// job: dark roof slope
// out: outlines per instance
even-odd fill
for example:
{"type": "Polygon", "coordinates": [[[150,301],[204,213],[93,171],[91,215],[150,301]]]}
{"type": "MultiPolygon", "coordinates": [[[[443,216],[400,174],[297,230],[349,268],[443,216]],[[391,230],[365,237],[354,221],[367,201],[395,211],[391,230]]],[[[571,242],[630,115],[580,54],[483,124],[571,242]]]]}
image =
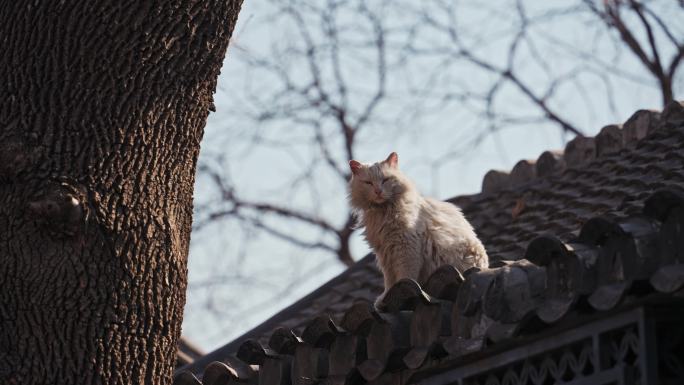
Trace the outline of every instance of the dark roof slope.
{"type": "Polygon", "coordinates": [[[209,363],[222,360],[236,353],[240,345],[247,339],[255,339],[265,344],[272,332],[279,327],[300,332],[307,322],[312,318],[322,314],[340,315],[354,302],[360,300],[374,301],[383,289],[382,276],[375,264],[374,255],[370,254],[342,273],[304,297],[233,341],[214,351],[200,358],[196,359],[193,363],[182,368],[200,374],[209,363]]]}
{"type": "MultiPolygon", "coordinates": [[[[644,200],[660,188],[684,188],[684,112],[680,105],[672,105],[660,116],[652,115],[640,132],[650,133],[642,140],[633,143],[627,139],[616,141],[613,153],[595,150],[601,156],[553,156],[564,164],[542,176],[527,176],[523,184],[502,183],[499,190],[456,199],[477,230],[494,261],[517,260],[527,256],[527,261],[494,263],[493,268],[469,273],[463,284],[455,271],[444,268],[424,289],[434,297],[427,296],[414,282],[406,281],[397,285],[388,296],[388,314],[377,315],[367,301],[350,305],[357,298],[372,300],[381,288],[380,276],[369,257],[243,337],[265,341],[264,334],[279,325],[284,326],[271,336],[267,350],[263,350],[257,341],[232,343],[187,368],[200,374],[209,360],[223,360],[240,349],[242,358],[252,364],[260,364],[260,376],[288,376],[291,368],[294,378],[300,375],[326,379],[357,375],[367,380],[410,375],[410,370],[421,367],[428,361],[479,350],[489,342],[504,340],[520,331],[523,319],[534,313],[538,319],[552,323],[564,317],[580,297],[595,298],[589,302],[597,309],[613,307],[622,298],[633,280],[642,281],[657,274],[653,268],[665,264],[654,264],[645,270],[638,264],[629,271],[648,272],[648,276],[634,276],[625,281],[624,267],[609,266],[602,262],[595,264],[582,276],[582,288],[562,289],[560,282],[556,291],[538,292],[553,277],[552,260],[534,250],[549,250],[576,262],[603,261],[595,256],[605,239],[630,239],[633,228],[661,238],[663,218],[651,216],[639,223],[644,200]],[[506,296],[509,287],[527,287],[516,302],[506,296]],[[319,317],[302,328],[303,318],[328,313],[337,324],[327,316],[319,317]],[[527,247],[528,242],[545,233],[555,237],[540,238],[527,247]],[[350,351],[362,355],[342,360],[350,351]],[[609,215],[611,219],[589,219],[598,215],[609,215]],[[598,271],[604,281],[591,281],[598,271]],[[437,322],[456,317],[458,322],[437,322]],[[444,314],[450,305],[455,314],[444,314]],[[557,299],[546,296],[559,292],[557,299]]],[[[253,368],[231,359],[231,368],[215,362],[206,368],[205,378],[241,367],[244,376],[254,377],[253,368]]],[[[672,200],[661,194],[653,202],[672,200]]],[[[179,383],[191,378],[185,374],[178,378],[179,383]]],[[[591,155],[584,143],[580,152],[591,155]]],[[[635,265],[633,257],[624,263],[635,265]]],[[[637,247],[636,256],[641,256],[642,249],[637,247]]],[[[634,136],[618,129],[627,138],[634,136]]]]}

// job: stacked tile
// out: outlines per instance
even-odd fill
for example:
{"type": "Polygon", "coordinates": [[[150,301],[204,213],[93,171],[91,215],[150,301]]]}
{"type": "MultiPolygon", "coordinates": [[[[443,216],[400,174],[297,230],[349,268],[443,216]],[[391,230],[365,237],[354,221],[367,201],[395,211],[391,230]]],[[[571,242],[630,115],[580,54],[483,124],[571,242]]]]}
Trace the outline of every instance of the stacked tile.
{"type": "Polygon", "coordinates": [[[620,126],[616,125],[609,125],[603,127],[595,137],[596,153],[598,157],[619,151],[624,145],[623,132],[620,126]]]}
{"type": "Polygon", "coordinates": [[[510,184],[513,186],[520,186],[533,181],[537,176],[536,160],[520,160],[513,168],[510,173],[510,184]]]}
{"type": "Polygon", "coordinates": [[[497,170],[491,170],[485,174],[482,184],[482,194],[489,195],[508,189],[515,189],[527,184],[536,178],[543,177],[559,173],[567,168],[580,167],[599,157],[616,152],[626,147],[633,147],[639,141],[655,130],[664,123],[679,124],[684,122],[684,102],[672,102],[661,112],[649,110],[638,110],[622,125],[610,125],[603,127],[595,137],[588,137],[578,136],[567,143],[564,151],[545,151],[536,160],[521,160],[509,172],[497,170]]]}
{"type": "Polygon", "coordinates": [[[255,385],[259,383],[259,377],[257,372],[250,366],[234,358],[227,358],[225,363],[216,361],[209,364],[204,370],[201,383],[190,371],[181,371],[175,375],[173,385],[227,385],[250,384],[255,385]]]}
{"type": "MultiPolygon", "coordinates": [[[[635,215],[646,196],[665,186],[684,187],[684,107],[676,103],[663,110],[656,126],[648,126],[647,136],[637,142],[623,143],[625,129],[608,126],[595,138],[596,152],[595,159],[579,167],[570,165],[562,153],[544,152],[536,162],[537,178],[522,188],[506,188],[494,194],[479,194],[455,198],[450,201],[460,206],[464,213],[478,233],[489,253],[498,259],[520,259],[524,253],[523,245],[534,239],[540,227],[552,232],[563,241],[568,242],[575,236],[574,231],[592,216],[612,213],[621,216],[635,215]],[[620,150],[612,151],[619,146],[620,150]]],[[[657,114],[652,112],[641,112],[627,126],[654,124],[657,114]],[[652,119],[643,119],[649,113],[652,119]]],[[[643,128],[630,130],[644,133],[643,128]]],[[[594,157],[590,151],[586,151],[587,156],[594,157]]]]}
{"type": "Polygon", "coordinates": [[[584,225],[574,242],[564,243],[555,237],[546,235],[538,237],[528,245],[524,259],[513,262],[503,262],[491,269],[473,269],[465,273],[465,282],[461,284],[455,304],[451,336],[441,341],[451,358],[467,355],[485,347],[518,335],[532,334],[578,312],[611,310],[629,297],[681,291],[684,287],[684,193],[678,190],[660,190],[646,200],[642,214],[621,219],[593,218],[584,225]]]}
{"type": "Polygon", "coordinates": [[[483,179],[482,186],[482,193],[491,193],[509,188],[510,184],[510,177],[508,172],[497,170],[489,170],[485,175],[483,179]]]}
{"type": "MultiPolygon", "coordinates": [[[[655,241],[656,245],[657,261],[655,271],[650,278],[650,284],[659,291],[665,293],[672,293],[684,286],[684,225],[684,197],[681,192],[665,190],[654,194],[645,204],[645,214],[661,223],[661,226],[655,241]]],[[[682,118],[684,121],[684,109],[682,109],[682,118]]]]}
{"type": "MultiPolygon", "coordinates": [[[[584,313],[611,310],[629,298],[673,293],[684,289],[684,192],[664,189],[652,194],[643,204],[642,213],[622,218],[596,217],[584,223],[575,239],[567,243],[554,236],[541,235],[528,244],[524,257],[516,261],[500,262],[489,268],[473,268],[461,274],[450,265],[437,270],[422,287],[411,279],[401,280],[389,289],[378,305],[379,313],[369,302],[359,302],[350,307],[338,323],[326,316],[313,318],[298,337],[285,329],[275,330],[266,348],[254,340],[245,341],[236,355],[243,362],[215,362],[207,367],[201,383],[207,385],[247,383],[269,385],[298,384],[401,384],[410,382],[411,373],[446,360],[460,359],[512,338],[537,333],[569,317],[577,317],[584,313]]],[[[201,384],[188,372],[178,374],[174,383],[178,385],[201,384]]]]}
{"type": "Polygon", "coordinates": [[[536,173],[539,177],[543,177],[551,175],[560,172],[565,169],[565,162],[562,151],[544,151],[539,157],[536,162],[536,173]]]}
{"type": "Polygon", "coordinates": [[[394,345],[391,328],[388,322],[380,316],[369,302],[359,301],[350,307],[343,317],[341,323],[342,327],[357,337],[357,349],[355,352],[357,365],[350,377],[371,381],[377,379],[384,369],[394,345]]]}

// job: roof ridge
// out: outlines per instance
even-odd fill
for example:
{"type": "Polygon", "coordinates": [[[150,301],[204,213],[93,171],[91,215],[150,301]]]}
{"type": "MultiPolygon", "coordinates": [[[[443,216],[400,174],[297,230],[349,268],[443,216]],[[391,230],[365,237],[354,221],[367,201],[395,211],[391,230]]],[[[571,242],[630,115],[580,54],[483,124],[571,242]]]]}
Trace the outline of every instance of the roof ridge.
{"type": "Polygon", "coordinates": [[[493,194],[506,190],[519,188],[541,178],[558,174],[569,168],[576,168],[607,155],[616,153],[625,148],[635,148],[640,141],[661,127],[668,124],[675,124],[684,121],[684,101],[673,101],[661,111],[641,109],[632,114],[623,124],[612,124],[603,127],[597,135],[593,137],[577,136],[568,142],[563,150],[548,150],[541,153],[536,160],[524,159],[519,160],[509,172],[492,169],[483,176],[481,191],[474,194],[458,196],[448,201],[455,201],[493,194]]]}

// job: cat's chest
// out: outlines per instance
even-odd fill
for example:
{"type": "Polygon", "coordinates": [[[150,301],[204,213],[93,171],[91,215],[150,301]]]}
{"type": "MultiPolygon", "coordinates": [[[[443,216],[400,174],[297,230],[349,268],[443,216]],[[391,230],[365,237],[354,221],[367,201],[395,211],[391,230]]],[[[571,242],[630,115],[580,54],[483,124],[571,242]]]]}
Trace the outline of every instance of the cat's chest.
{"type": "Polygon", "coordinates": [[[422,227],[419,218],[415,215],[407,215],[407,213],[375,213],[375,215],[368,215],[365,219],[365,237],[371,246],[376,249],[380,248],[387,242],[393,239],[411,237],[420,232],[422,227]]]}

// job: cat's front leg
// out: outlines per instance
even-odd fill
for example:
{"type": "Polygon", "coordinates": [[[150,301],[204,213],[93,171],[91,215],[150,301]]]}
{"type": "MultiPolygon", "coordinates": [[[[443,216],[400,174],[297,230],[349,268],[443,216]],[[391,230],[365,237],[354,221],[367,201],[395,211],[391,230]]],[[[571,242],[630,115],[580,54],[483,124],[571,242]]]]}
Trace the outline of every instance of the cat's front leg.
{"type": "Polygon", "coordinates": [[[394,270],[391,266],[385,268],[383,272],[384,284],[384,290],[383,294],[387,292],[387,290],[395,284],[399,279],[398,279],[394,270]]]}
{"type": "Polygon", "coordinates": [[[400,243],[395,247],[394,258],[392,259],[391,268],[393,279],[393,281],[390,286],[385,288],[388,289],[402,279],[411,279],[418,282],[420,273],[423,263],[423,259],[417,247],[415,247],[414,242],[408,242],[404,243],[400,243]]]}
{"type": "Polygon", "coordinates": [[[393,270],[387,267],[386,266],[383,270],[384,289],[381,295],[377,297],[374,303],[375,308],[380,311],[384,311],[384,307],[382,305],[383,300],[387,293],[390,287],[392,287],[398,280],[395,275],[393,270]]]}
{"type": "Polygon", "coordinates": [[[380,310],[384,310],[382,304],[385,296],[392,286],[402,279],[409,278],[418,281],[419,274],[422,264],[422,260],[415,250],[410,247],[404,247],[398,246],[392,249],[391,258],[386,258],[386,263],[382,266],[384,281],[384,292],[376,299],[375,304],[376,309],[380,310]]]}

